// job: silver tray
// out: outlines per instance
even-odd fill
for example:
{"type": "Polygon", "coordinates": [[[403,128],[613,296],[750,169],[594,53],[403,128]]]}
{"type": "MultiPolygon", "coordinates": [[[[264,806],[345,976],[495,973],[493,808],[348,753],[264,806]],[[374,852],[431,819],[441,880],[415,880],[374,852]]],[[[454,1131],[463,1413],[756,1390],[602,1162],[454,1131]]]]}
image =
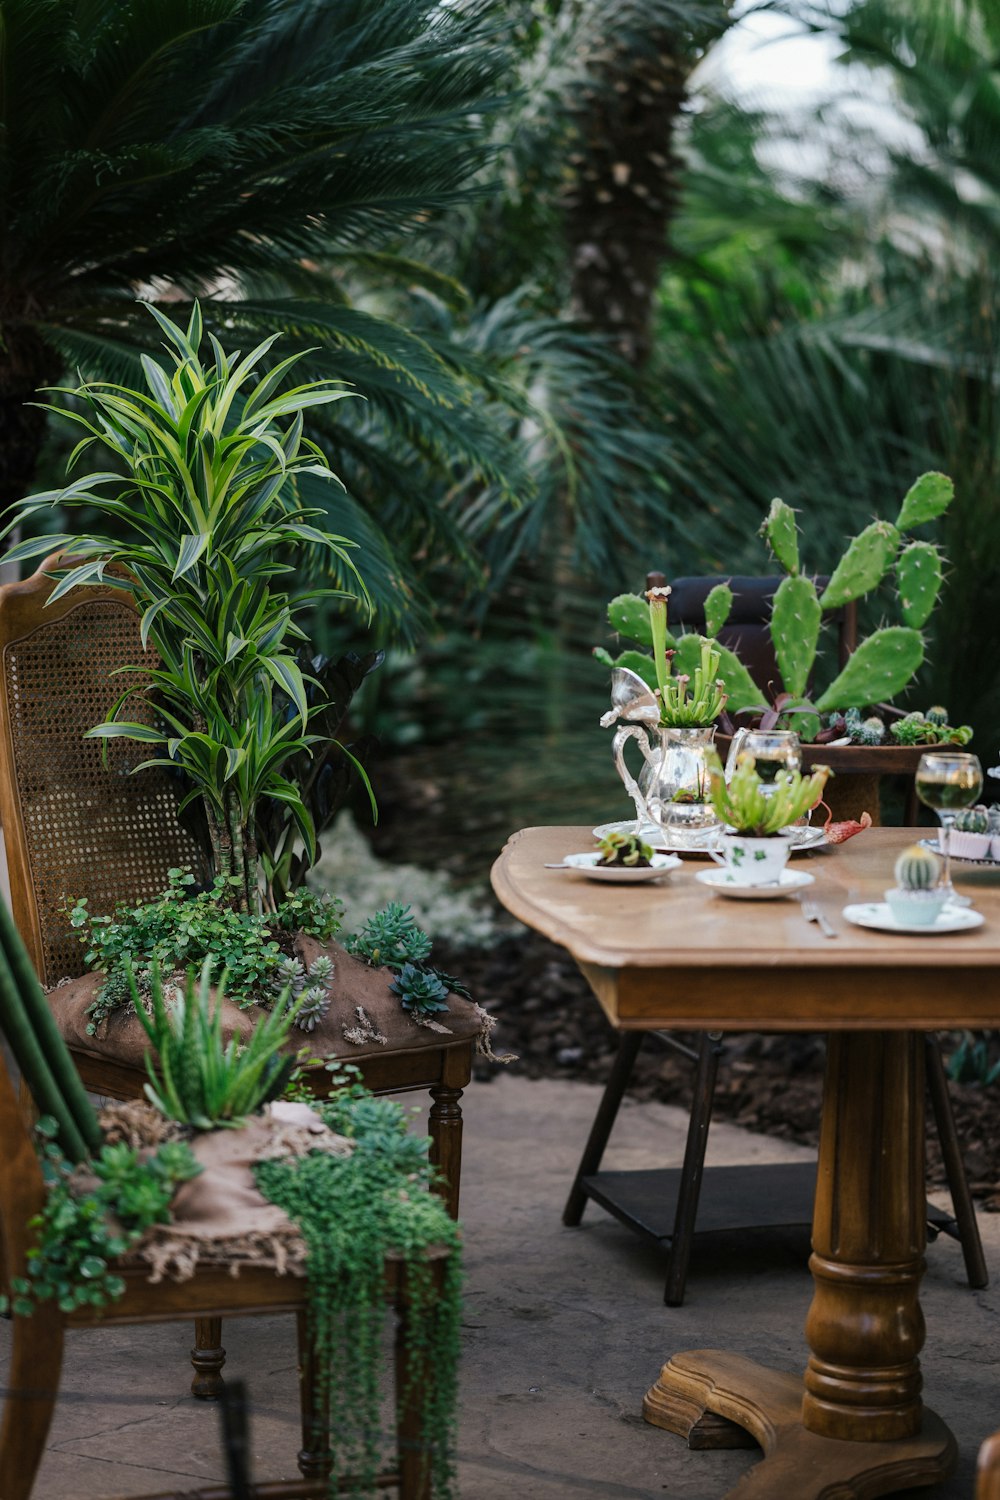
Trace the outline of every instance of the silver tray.
{"type": "MultiPolygon", "coordinates": [[[[651,823],[643,824],[641,830],[637,819],[600,824],[591,831],[598,841],[614,831],[630,835],[639,834],[642,840],[658,852],[688,854],[710,858],[704,833],[692,836],[690,843],[677,841],[666,845],[661,828],[651,823]]],[[[826,844],[826,836],[822,827],[806,827],[794,830],[789,836],[792,854],[804,853],[826,844]]]]}
{"type": "MultiPolygon", "coordinates": [[[[994,868],[1000,868],[1000,862],[990,856],[982,857],[963,856],[952,852],[949,858],[954,862],[994,868]]],[[[920,845],[943,857],[943,852],[940,847],[937,839],[927,838],[922,838],[918,841],[920,845]]]]}

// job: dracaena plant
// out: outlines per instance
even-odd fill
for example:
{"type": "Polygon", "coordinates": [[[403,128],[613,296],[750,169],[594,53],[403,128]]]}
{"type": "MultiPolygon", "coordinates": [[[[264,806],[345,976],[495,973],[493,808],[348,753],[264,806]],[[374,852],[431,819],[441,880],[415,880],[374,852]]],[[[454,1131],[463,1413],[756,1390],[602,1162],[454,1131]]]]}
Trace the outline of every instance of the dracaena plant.
{"type": "Polygon", "coordinates": [[[245,355],[227,353],[213,334],[204,358],[202,319],[196,304],[186,330],[150,306],[164,337],[164,361],[143,355],[146,391],[100,380],[58,389],[74,406],[52,408],[85,430],[69,461],[70,472],[93,445],[101,444],[119,460],[122,472],[99,471],[21,501],[11,528],[46,508],[92,508],[114,525],[115,533],[63,534],[21,541],[7,552],[8,560],[26,560],[62,547],[70,554],[51,598],[79,585],[108,583],[132,593],[141,615],[141,640],[154,646],[160,663],[142,684],[128,684],[92,736],[133,738],[157,748],[148,764],[181,768],[190,786],[181,809],[200,798],[205,811],[216,874],[226,877],[239,910],[254,909],[258,891],[256,816],[264,799],[284,805],[311,859],[315,850],[315,825],[293,770],[301,771],[321,738],[313,726],[326,704],[309,690],[297,653],[306,638],[294,617],[320,595],[349,597],[337,588],[291,592],[285,581],[303,568],[316,572],[327,559],[346,567],[365,591],[352,558],[353,541],[322,529],[320,511],[303,507],[297,496],[297,478],[307,474],[339,486],[319,446],[303,436],[303,411],[348,396],[341,384],[324,380],[280,389],[301,355],[284,358],[259,380],[254,372],[278,336],[268,338],[245,355]],[[152,704],[136,714],[137,697],[152,704]]]}

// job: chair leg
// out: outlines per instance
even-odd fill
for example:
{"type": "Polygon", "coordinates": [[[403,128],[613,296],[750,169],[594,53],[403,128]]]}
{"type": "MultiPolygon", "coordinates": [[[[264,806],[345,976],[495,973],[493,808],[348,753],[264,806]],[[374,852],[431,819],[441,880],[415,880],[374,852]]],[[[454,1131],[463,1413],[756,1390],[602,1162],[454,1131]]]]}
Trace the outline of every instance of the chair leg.
{"type": "Polygon", "coordinates": [[[316,1385],[317,1373],[312,1342],[310,1338],[308,1312],[304,1309],[297,1312],[297,1326],[302,1447],[298,1455],[298,1468],[305,1479],[324,1478],[329,1475],[332,1467],[330,1433],[323,1416],[316,1411],[316,1385]]]}
{"type": "Polygon", "coordinates": [[[667,1306],[679,1306],[683,1303],[703,1174],[709,1128],[711,1122],[714,1093],[722,1044],[720,1033],[703,1033],[700,1038],[696,1077],[680,1185],[670,1246],[664,1300],[667,1306]]]}
{"type": "Polygon", "coordinates": [[[14,1317],[12,1321],[12,1348],[8,1376],[8,1386],[0,1424],[0,1497],[4,1500],[28,1500],[42,1457],[57,1397],[61,1370],[64,1333],[62,1316],[51,1302],[39,1306],[30,1318],[14,1317]]]}
{"type": "Polygon", "coordinates": [[[587,1199],[582,1183],[584,1178],[598,1170],[639,1051],[647,1033],[640,1031],[627,1031],[622,1033],[617,1054],[575,1176],[562,1216],[563,1225],[575,1227],[580,1224],[587,1199]]]}
{"type": "Polygon", "coordinates": [[[430,1089],[432,1104],[429,1112],[430,1160],[444,1179],[439,1191],[452,1218],[458,1217],[461,1174],[463,1119],[460,1101],[471,1072],[471,1054],[459,1049],[449,1049],[445,1056],[441,1082],[430,1089]]]}
{"type": "Polygon", "coordinates": [[[957,1225],[969,1286],[976,1289],[985,1287],[988,1283],[988,1274],[978,1225],[966,1174],[947,1086],[947,1080],[938,1037],[929,1032],[926,1036],[927,1081],[951,1199],[953,1214],[957,1225]]]}
{"type": "Polygon", "coordinates": [[[223,1388],[222,1370],[226,1360],[226,1352],[221,1343],[222,1333],[222,1321],[218,1318],[201,1318],[195,1320],[195,1343],[190,1356],[192,1366],[195,1372],[191,1383],[191,1392],[195,1397],[205,1400],[218,1399],[223,1388]]]}

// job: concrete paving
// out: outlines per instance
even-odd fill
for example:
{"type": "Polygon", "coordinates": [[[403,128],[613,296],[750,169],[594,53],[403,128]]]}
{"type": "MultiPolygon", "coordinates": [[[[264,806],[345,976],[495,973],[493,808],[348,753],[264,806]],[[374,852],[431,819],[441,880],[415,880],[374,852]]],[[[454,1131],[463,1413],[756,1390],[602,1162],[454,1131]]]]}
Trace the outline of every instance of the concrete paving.
{"type": "MultiPolygon", "coordinates": [[[[697,1452],[641,1421],[641,1398],[671,1350],[723,1346],[795,1372],[804,1362],[802,1327],[810,1296],[805,1239],[791,1232],[703,1242],[697,1246],[685,1307],[669,1310],[662,1304],[662,1257],[590,1204],[581,1229],[564,1229],[560,1210],[599,1092],[589,1085],[502,1077],[467,1094],[463,1207],[468,1275],[461,1382],[460,1491],[465,1500],[718,1500],[754,1461],[753,1452],[697,1452]]],[[[194,1486],[223,1478],[215,1409],[187,1395],[189,1329],[182,1325],[73,1334],[70,1338],[61,1398],[34,1500],[88,1500],[194,1486]]],[[[972,1500],[977,1444],[1000,1424],[1000,1218],[981,1216],[993,1286],[977,1294],[966,1289],[959,1246],[943,1238],[930,1248],[923,1296],[929,1334],[924,1360],[926,1399],[955,1431],[962,1456],[957,1474],[939,1490],[912,1492],[947,1500],[972,1500]]],[[[228,1370],[246,1380],[252,1403],[253,1474],[257,1480],[293,1477],[298,1444],[294,1341],[290,1319],[245,1319],[227,1325],[228,1370]]],[[[675,1108],[626,1102],[607,1166],[648,1167],[680,1162],[686,1117],[675,1108]]],[[[709,1158],[722,1163],[794,1159],[809,1153],[734,1128],[714,1127],[709,1158]]],[[[7,1327],[0,1323],[0,1361],[7,1348],[7,1327]]]]}

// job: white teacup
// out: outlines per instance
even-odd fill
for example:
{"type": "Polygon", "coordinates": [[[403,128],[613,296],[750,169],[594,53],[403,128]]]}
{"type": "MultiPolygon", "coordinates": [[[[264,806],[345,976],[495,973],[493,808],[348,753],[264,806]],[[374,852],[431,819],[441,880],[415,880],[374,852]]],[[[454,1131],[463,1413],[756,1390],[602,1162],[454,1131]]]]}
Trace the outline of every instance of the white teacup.
{"type": "Polygon", "coordinates": [[[709,850],[713,859],[727,870],[729,880],[735,884],[753,886],[774,884],[779,881],[790,854],[790,841],[782,836],[762,837],[749,837],[733,832],[719,835],[716,849],[709,850]]]}

